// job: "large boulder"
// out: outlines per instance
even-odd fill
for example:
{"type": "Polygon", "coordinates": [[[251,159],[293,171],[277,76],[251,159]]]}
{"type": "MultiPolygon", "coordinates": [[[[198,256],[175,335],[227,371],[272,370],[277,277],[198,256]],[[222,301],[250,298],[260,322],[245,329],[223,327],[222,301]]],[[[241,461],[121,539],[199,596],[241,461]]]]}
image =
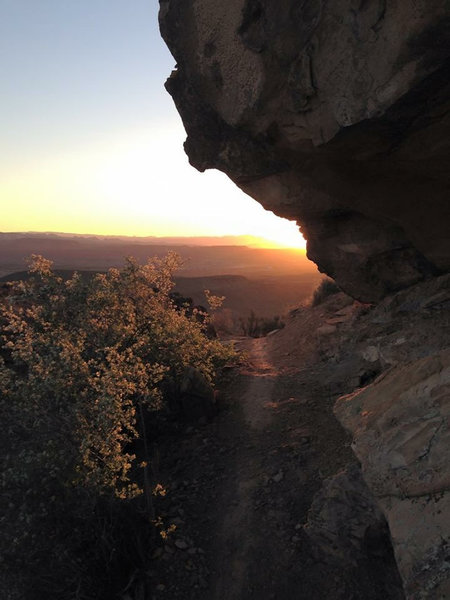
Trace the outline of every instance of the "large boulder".
{"type": "Polygon", "coordinates": [[[182,117],[188,135],[185,145],[191,164],[201,171],[211,168],[221,169],[242,189],[278,215],[297,220],[308,242],[308,255],[349,294],[363,301],[376,301],[387,294],[450,268],[450,250],[448,245],[450,124],[449,98],[450,8],[447,0],[390,1],[338,0],[329,3],[322,0],[190,0],[160,0],[160,25],[163,36],[178,64],[166,85],[182,117]]]}
{"type": "Polygon", "coordinates": [[[335,407],[336,417],[353,436],[353,450],[361,462],[364,479],[385,515],[388,522],[399,570],[404,582],[407,597],[416,600],[444,600],[450,596],[450,348],[434,355],[393,368],[379,377],[372,385],[339,399],[335,407]]]}

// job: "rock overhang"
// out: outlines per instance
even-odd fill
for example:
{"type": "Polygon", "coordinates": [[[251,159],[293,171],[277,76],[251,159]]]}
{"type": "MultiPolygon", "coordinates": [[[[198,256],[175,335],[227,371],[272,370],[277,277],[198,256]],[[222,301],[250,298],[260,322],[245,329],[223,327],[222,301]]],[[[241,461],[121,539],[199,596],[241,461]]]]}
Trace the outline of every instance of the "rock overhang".
{"type": "Polygon", "coordinates": [[[449,211],[450,103],[450,9],[444,0],[412,3],[368,2],[349,0],[327,3],[316,0],[270,2],[266,0],[231,0],[227,4],[214,0],[161,0],[160,22],[162,34],[178,64],[166,85],[181,115],[188,135],[185,145],[191,164],[201,171],[213,167],[226,173],[240,188],[276,214],[298,221],[307,240],[309,257],[351,295],[365,301],[376,301],[389,293],[450,269],[448,234],[449,211]]]}

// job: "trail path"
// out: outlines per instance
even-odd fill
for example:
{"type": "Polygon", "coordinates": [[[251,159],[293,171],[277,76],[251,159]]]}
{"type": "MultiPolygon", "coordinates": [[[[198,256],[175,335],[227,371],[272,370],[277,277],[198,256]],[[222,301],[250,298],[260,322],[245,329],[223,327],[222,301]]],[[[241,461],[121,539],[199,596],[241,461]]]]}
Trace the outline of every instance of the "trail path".
{"type": "Polygon", "coordinates": [[[236,457],[236,478],[234,485],[235,498],[231,501],[228,511],[224,512],[224,516],[217,542],[219,559],[222,566],[218,571],[213,598],[220,600],[241,597],[242,591],[247,585],[249,562],[252,555],[255,542],[253,536],[247,535],[248,525],[254,516],[255,507],[254,499],[262,482],[267,480],[267,475],[264,471],[259,449],[255,439],[272,421],[271,404],[275,389],[277,374],[268,362],[265,347],[261,338],[253,341],[251,351],[252,360],[248,385],[241,399],[244,420],[239,425],[247,430],[248,444],[242,446],[236,457]]]}
{"type": "Polygon", "coordinates": [[[282,360],[268,356],[266,339],[240,340],[240,347],[249,355],[246,363],[230,377],[221,401],[222,410],[213,422],[198,428],[188,427],[183,445],[169,451],[166,468],[173,478],[167,482],[172,492],[167,514],[179,524],[177,532],[190,548],[179,550],[169,543],[159,564],[162,592],[155,598],[216,600],[386,600],[372,591],[354,592],[353,574],[316,563],[302,528],[315,493],[320,489],[323,479],[337,472],[353,458],[348,439],[332,414],[332,405],[342,390],[331,389],[327,382],[327,374],[323,367],[284,369],[282,360]]]}
{"type": "MultiPolygon", "coordinates": [[[[223,517],[215,542],[216,569],[210,600],[293,598],[308,598],[298,589],[300,580],[299,548],[303,539],[300,529],[313,496],[318,489],[328,467],[326,455],[321,457],[314,448],[320,434],[312,425],[307,407],[311,405],[311,386],[307,386],[308,372],[296,371],[290,373],[274,366],[268,356],[266,340],[262,338],[243,342],[249,357],[247,368],[242,370],[237,384],[242,391],[230,415],[242,440],[236,447],[232,469],[219,504],[218,518],[223,517]]],[[[344,435],[331,415],[322,417],[333,426],[344,448],[344,435]]],[[[329,428],[326,423],[322,423],[322,433],[329,428]]]]}

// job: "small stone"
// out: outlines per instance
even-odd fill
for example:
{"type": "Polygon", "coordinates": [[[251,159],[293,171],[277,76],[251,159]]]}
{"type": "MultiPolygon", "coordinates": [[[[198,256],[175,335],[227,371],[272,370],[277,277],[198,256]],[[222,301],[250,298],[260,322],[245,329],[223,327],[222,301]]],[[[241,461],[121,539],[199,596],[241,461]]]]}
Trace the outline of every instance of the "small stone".
{"type": "Polygon", "coordinates": [[[183,540],[182,539],[178,539],[175,541],[175,545],[178,549],[185,550],[188,548],[188,544],[183,540]]]}
{"type": "Polygon", "coordinates": [[[330,335],[330,334],[334,333],[337,329],[336,325],[324,324],[316,330],[317,335],[322,336],[330,335]]]}
{"type": "Polygon", "coordinates": [[[284,476],[282,471],[280,470],[277,474],[272,477],[273,481],[276,483],[278,483],[282,481],[283,477],[284,476]]]}
{"type": "Polygon", "coordinates": [[[372,345],[365,348],[361,353],[364,360],[371,363],[375,362],[380,359],[380,354],[378,348],[372,345]]]}
{"type": "Polygon", "coordinates": [[[156,590],[159,591],[165,591],[166,587],[164,584],[159,584],[156,586],[156,590]]]}

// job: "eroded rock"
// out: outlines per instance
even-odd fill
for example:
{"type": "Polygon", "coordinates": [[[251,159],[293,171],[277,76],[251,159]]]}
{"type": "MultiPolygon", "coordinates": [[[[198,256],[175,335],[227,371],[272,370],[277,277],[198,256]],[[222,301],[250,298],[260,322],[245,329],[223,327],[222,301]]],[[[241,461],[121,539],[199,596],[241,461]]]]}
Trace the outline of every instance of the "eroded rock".
{"type": "Polygon", "coordinates": [[[449,551],[450,543],[450,348],[434,355],[393,368],[382,375],[371,385],[355,393],[340,398],[335,407],[335,412],[342,425],[354,435],[353,450],[361,462],[364,479],[377,500],[388,521],[398,565],[408,598],[437,600],[447,598],[449,593],[450,571],[449,551]]]}
{"type": "Polygon", "coordinates": [[[326,3],[322,0],[293,1],[231,0],[225,3],[215,0],[161,0],[160,22],[162,34],[178,65],[166,84],[181,115],[188,135],[185,147],[191,163],[201,171],[214,167],[226,173],[240,188],[277,214],[298,221],[308,242],[308,255],[351,296],[366,301],[374,300],[450,268],[450,254],[448,242],[450,125],[449,106],[450,8],[446,0],[403,2],[344,0],[326,3]]]}

